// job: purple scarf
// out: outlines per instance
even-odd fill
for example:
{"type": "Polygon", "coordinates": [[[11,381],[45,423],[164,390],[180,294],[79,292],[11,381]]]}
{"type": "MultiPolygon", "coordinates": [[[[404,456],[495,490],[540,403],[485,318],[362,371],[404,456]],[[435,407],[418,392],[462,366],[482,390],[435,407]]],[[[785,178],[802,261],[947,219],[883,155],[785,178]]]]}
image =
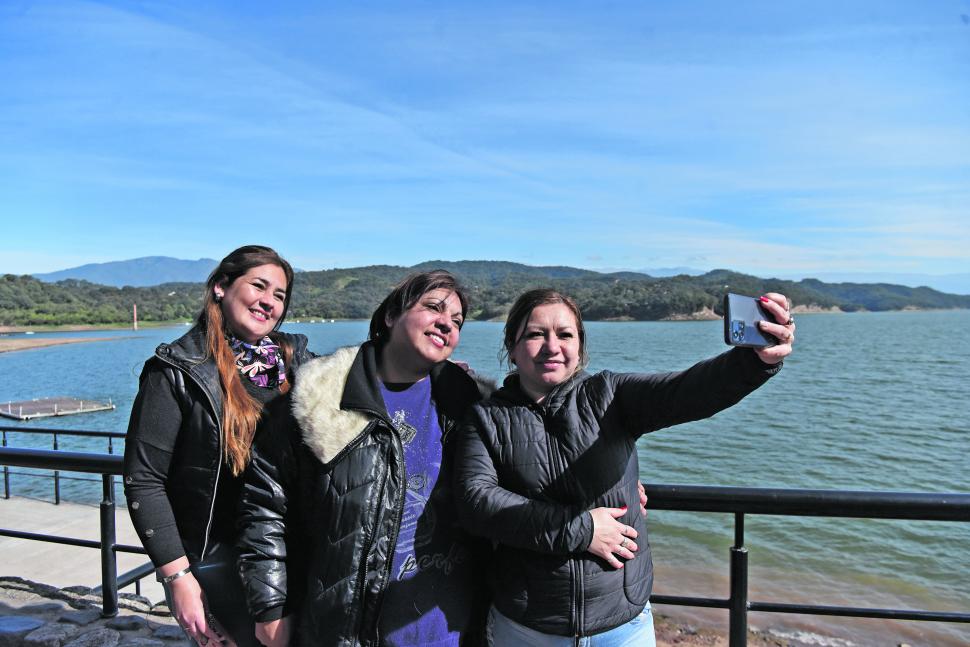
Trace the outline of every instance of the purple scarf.
{"type": "Polygon", "coordinates": [[[227,336],[227,340],[234,355],[236,365],[242,374],[246,376],[255,385],[264,388],[275,388],[286,381],[286,371],[282,353],[280,347],[267,336],[261,339],[255,344],[249,344],[232,336],[227,336]]]}

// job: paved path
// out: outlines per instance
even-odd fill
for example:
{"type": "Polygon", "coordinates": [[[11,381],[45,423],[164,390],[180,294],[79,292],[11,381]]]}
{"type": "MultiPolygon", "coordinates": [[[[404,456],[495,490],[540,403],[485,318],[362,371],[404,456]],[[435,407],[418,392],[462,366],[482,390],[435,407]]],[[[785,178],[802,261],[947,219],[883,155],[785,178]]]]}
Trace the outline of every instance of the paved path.
{"type": "MultiPolygon", "coordinates": [[[[5,537],[0,537],[0,576],[16,576],[61,588],[76,585],[94,587],[101,585],[100,550],[38,541],[5,537]]],[[[0,500],[0,528],[94,540],[99,541],[100,512],[97,506],[63,502],[58,505],[48,502],[16,497],[0,500]]],[[[116,531],[118,543],[140,547],[140,542],[132,526],[127,510],[119,506],[116,510],[116,531]]],[[[161,585],[151,575],[141,581],[141,594],[156,604],[165,598],[161,585]]],[[[146,555],[118,553],[118,573],[122,574],[149,561],[146,555]]],[[[135,587],[131,586],[123,591],[133,593],[135,587]]]]}

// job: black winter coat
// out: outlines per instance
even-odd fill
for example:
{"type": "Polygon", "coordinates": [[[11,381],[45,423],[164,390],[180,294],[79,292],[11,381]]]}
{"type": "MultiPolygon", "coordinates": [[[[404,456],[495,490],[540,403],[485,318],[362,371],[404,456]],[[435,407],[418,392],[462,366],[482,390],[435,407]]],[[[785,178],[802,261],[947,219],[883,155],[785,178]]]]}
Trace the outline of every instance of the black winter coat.
{"type": "Polygon", "coordinates": [[[642,611],[652,591],[653,569],[644,520],[639,512],[637,440],[643,433],[707,417],[738,402],[781,368],[766,365],[749,349],[734,349],[682,372],[659,374],[580,373],[554,389],[537,405],[520,389],[517,375],[510,376],[501,390],[473,408],[460,431],[455,487],[460,517],[470,532],[497,541],[491,580],[494,606],[504,615],[543,634],[587,636],[623,625],[642,611]],[[629,512],[618,520],[637,529],[639,553],[618,570],[587,551],[593,531],[591,508],[625,506],[629,512]]]}
{"type": "MultiPolygon", "coordinates": [[[[369,341],[359,348],[347,348],[309,362],[297,376],[291,395],[291,414],[270,415],[271,431],[260,436],[247,472],[241,503],[240,567],[251,612],[257,621],[272,620],[299,608],[295,645],[379,645],[378,623],[383,593],[388,583],[407,488],[402,441],[388,417],[380,391],[375,348],[369,341]]],[[[444,446],[443,461],[438,482],[450,488],[453,445],[452,430],[471,405],[482,397],[474,381],[461,368],[443,361],[431,371],[432,393],[440,418],[444,446]]],[[[446,617],[474,618],[473,624],[484,624],[488,593],[483,581],[462,600],[442,601],[446,617]]],[[[464,536],[471,560],[485,566],[487,543],[464,536]]],[[[474,642],[477,631],[467,631],[465,643],[474,642]]]]}
{"type": "MultiPolygon", "coordinates": [[[[228,519],[233,518],[237,502],[235,496],[218,496],[217,487],[225,469],[222,458],[222,395],[219,375],[214,360],[206,357],[205,333],[196,325],[175,342],[158,345],[154,356],[146,362],[140,378],[140,389],[133,405],[126,440],[124,471],[125,492],[134,527],[156,567],[185,555],[195,564],[206,554],[212,533],[227,539],[235,534],[233,526],[212,529],[213,518],[228,519]],[[164,389],[167,397],[177,402],[177,409],[165,412],[158,418],[149,418],[145,402],[153,389],[164,389]]],[[[292,347],[291,367],[295,368],[310,358],[306,336],[276,333],[292,347]]]]}

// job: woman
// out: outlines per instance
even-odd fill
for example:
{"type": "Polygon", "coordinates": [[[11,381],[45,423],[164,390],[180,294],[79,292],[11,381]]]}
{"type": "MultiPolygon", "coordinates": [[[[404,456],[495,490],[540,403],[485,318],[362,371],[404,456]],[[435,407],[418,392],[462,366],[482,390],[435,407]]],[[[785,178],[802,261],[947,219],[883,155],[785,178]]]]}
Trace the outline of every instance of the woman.
{"type": "Polygon", "coordinates": [[[124,470],[125,491],[133,523],[164,586],[174,618],[199,646],[212,640],[241,645],[257,645],[235,567],[235,514],[243,470],[249,460],[251,445],[266,406],[290,389],[292,370],[308,359],[306,337],[278,332],[292,295],[293,272],[289,264],[270,248],[252,245],[237,248],[222,260],[207,280],[203,305],[195,326],[173,343],[160,345],[144,366],[127,433],[124,470]]]}
{"type": "Polygon", "coordinates": [[[409,276],[388,295],[372,315],[368,342],[311,361],[300,370],[288,403],[281,403],[269,417],[271,431],[259,437],[242,496],[241,570],[260,639],[266,646],[295,644],[456,645],[481,632],[487,608],[481,578],[483,542],[472,542],[458,527],[450,486],[451,429],[481,394],[473,378],[449,359],[458,343],[467,308],[465,293],[448,272],[434,271],[409,276]],[[299,606],[298,625],[291,619],[299,606]]]}
{"type": "Polygon", "coordinates": [[[762,322],[761,329],[779,339],[779,345],[759,350],[737,348],[678,373],[650,374],[586,373],[586,338],[580,311],[573,300],[551,289],[527,291],[514,303],[505,326],[504,347],[514,371],[497,393],[473,408],[459,434],[454,481],[459,515],[470,532],[497,542],[491,574],[493,601],[488,620],[489,639],[495,645],[574,645],[580,636],[588,646],[654,645],[653,625],[648,602],[652,586],[652,565],[647,541],[637,539],[645,530],[642,516],[626,512],[636,508],[639,469],[635,442],[642,434],[684,422],[705,418],[736,403],[779,371],[782,359],[791,352],[795,328],[782,295],[772,293],[760,298],[763,306],[780,323],[762,322]]]}

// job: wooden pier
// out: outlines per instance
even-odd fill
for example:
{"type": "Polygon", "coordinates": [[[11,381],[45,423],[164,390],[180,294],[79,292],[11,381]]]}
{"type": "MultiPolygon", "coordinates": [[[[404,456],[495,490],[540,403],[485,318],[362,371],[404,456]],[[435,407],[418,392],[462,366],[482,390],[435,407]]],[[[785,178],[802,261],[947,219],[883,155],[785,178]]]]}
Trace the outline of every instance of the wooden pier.
{"type": "Polygon", "coordinates": [[[99,411],[112,410],[116,408],[110,399],[107,403],[94,400],[87,400],[70,397],[51,397],[20,401],[9,401],[4,404],[0,404],[0,416],[24,421],[39,418],[79,414],[99,411]]]}

